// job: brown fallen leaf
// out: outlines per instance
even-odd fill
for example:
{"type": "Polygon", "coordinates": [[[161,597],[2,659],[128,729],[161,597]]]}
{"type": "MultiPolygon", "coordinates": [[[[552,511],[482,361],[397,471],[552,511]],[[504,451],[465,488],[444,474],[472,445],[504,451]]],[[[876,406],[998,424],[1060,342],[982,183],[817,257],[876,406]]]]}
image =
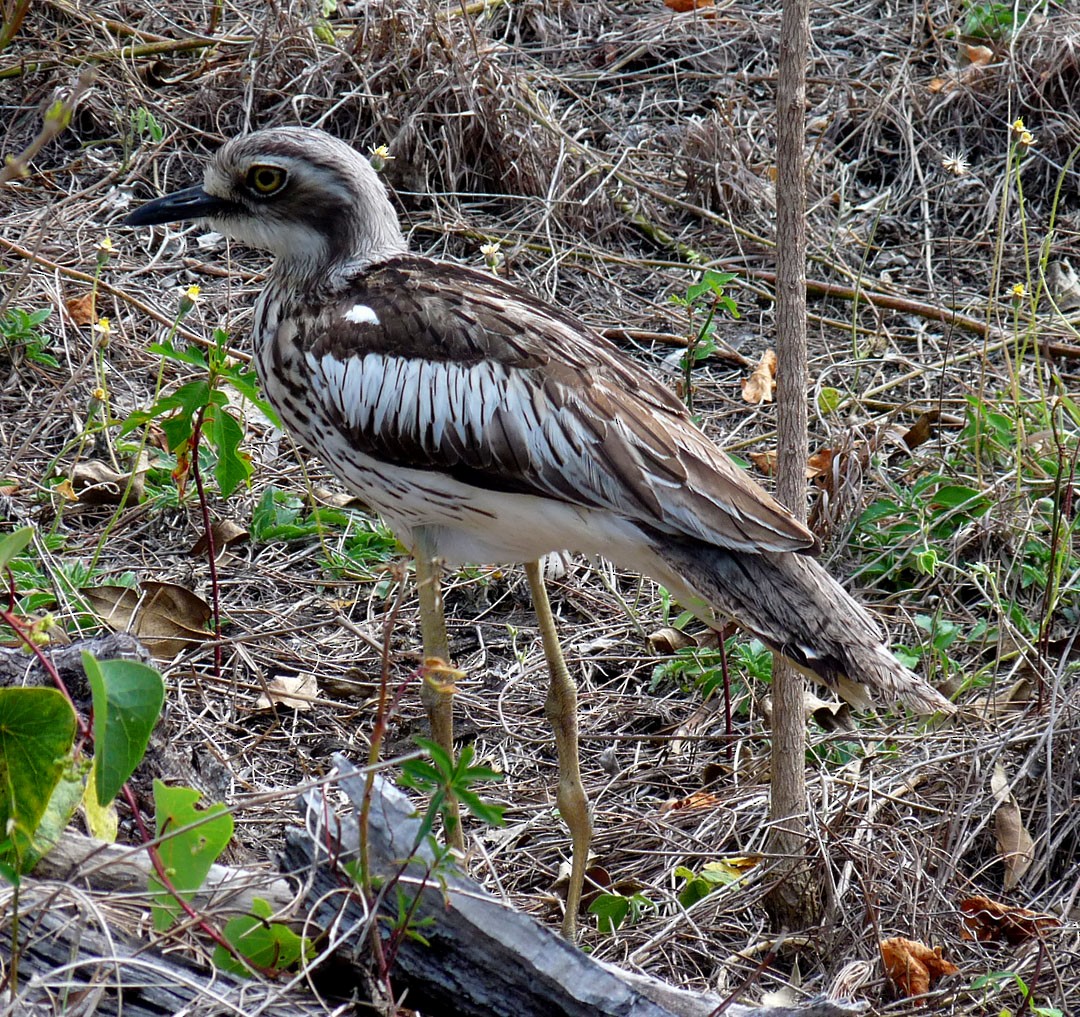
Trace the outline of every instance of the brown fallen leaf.
{"type": "Polygon", "coordinates": [[[79,326],[94,324],[99,320],[96,311],[96,292],[92,290],[80,296],[64,300],[64,305],[70,319],[74,325],[79,326]]]}
{"type": "Polygon", "coordinates": [[[769,450],[765,452],[752,452],[748,454],[748,458],[764,475],[771,476],[775,473],[778,454],[776,450],[769,450]]]}
{"type": "MultiPolygon", "coordinates": [[[[809,457],[805,471],[806,480],[814,480],[826,475],[831,471],[835,452],[831,449],[822,449],[809,457]]],[[[764,452],[754,452],[748,453],[748,457],[755,466],[764,474],[768,476],[774,475],[776,470],[778,455],[777,450],[769,450],[764,452]]]]}
{"type": "Polygon", "coordinates": [[[661,803],[659,810],[661,814],[674,811],[683,812],[718,809],[723,805],[723,798],[709,791],[697,791],[681,799],[671,799],[661,803]]]}
{"type": "Polygon", "coordinates": [[[81,589],[81,594],[91,608],[107,626],[116,631],[128,631],[138,637],[157,660],[172,661],[183,649],[204,643],[210,634],[205,627],[213,612],[207,603],[190,591],[175,584],[144,580],[138,589],[109,585],[81,589]]]}
{"type": "Polygon", "coordinates": [[[1004,940],[1013,945],[1042,936],[1043,931],[1063,926],[1061,920],[1054,916],[1008,905],[980,895],[961,900],[959,907],[963,915],[961,936],[966,940],[989,941],[1004,940]]]}
{"type": "Polygon", "coordinates": [[[370,506],[360,498],[350,494],[332,491],[322,487],[314,487],[311,493],[317,502],[336,508],[354,508],[362,511],[371,512],[370,506]]]}
{"type": "Polygon", "coordinates": [[[64,501],[78,501],[78,496],[75,492],[71,482],[68,478],[64,478],[50,488],[51,492],[59,497],[64,501]]]}
{"type": "Polygon", "coordinates": [[[989,47],[981,45],[973,45],[961,42],[959,51],[961,63],[976,66],[989,64],[993,60],[994,54],[993,50],[989,47]]]}
{"type": "Polygon", "coordinates": [[[147,463],[133,473],[121,474],[100,459],[80,460],[73,468],[70,478],[71,489],[82,504],[94,506],[118,506],[123,501],[137,503],[141,501],[145,493],[145,475],[149,467],[147,463]]]}
{"type": "Polygon", "coordinates": [[[1029,869],[1034,859],[1034,842],[1024,825],[1017,800],[1009,788],[1008,779],[1001,763],[996,763],[991,778],[991,789],[998,804],[994,814],[994,822],[997,847],[1005,866],[1003,885],[1006,891],[1015,888],[1029,869]]]}
{"type": "Polygon", "coordinates": [[[269,710],[275,704],[284,706],[300,712],[310,711],[313,706],[312,700],[320,695],[314,675],[282,675],[267,683],[265,692],[256,699],[255,708],[259,710],[269,710]]]}
{"type": "Polygon", "coordinates": [[[706,9],[709,16],[715,15],[715,0],[664,0],[665,6],[677,13],[684,13],[696,10],[706,9]]]}
{"type": "Polygon", "coordinates": [[[914,424],[900,439],[910,452],[931,439],[933,426],[940,420],[940,411],[932,410],[923,413],[914,424]]]}
{"type": "Polygon", "coordinates": [[[932,949],[920,942],[899,937],[882,940],[879,945],[886,974],[904,996],[925,995],[942,976],[959,973],[959,968],[944,959],[940,947],[932,949]]]}
{"type": "Polygon", "coordinates": [[[807,479],[817,479],[830,473],[836,452],[832,449],[825,448],[814,453],[808,458],[806,472],[807,479]]]}
{"type": "Polygon", "coordinates": [[[773,401],[777,366],[777,358],[775,352],[769,348],[763,355],[749,377],[742,380],[742,397],[745,402],[756,405],[773,401]]]}
{"type": "MultiPolygon", "coordinates": [[[[211,531],[216,555],[220,557],[224,550],[233,545],[246,541],[250,537],[247,529],[228,519],[222,519],[213,524],[211,531]]],[[[191,548],[191,556],[200,557],[207,555],[209,548],[209,541],[205,532],[191,548]]]]}
{"type": "MultiPolygon", "coordinates": [[[[853,731],[857,728],[852,716],[850,704],[843,700],[824,701],[805,689],[803,695],[803,710],[805,719],[813,718],[822,729],[828,732],[853,731]]],[[[764,695],[761,700],[762,714],[767,724],[771,726],[773,703],[771,695],[764,695]]]]}
{"type": "Polygon", "coordinates": [[[647,642],[650,652],[657,655],[668,656],[675,654],[678,650],[698,645],[698,641],[694,636],[672,627],[663,627],[648,635],[647,642]]]}

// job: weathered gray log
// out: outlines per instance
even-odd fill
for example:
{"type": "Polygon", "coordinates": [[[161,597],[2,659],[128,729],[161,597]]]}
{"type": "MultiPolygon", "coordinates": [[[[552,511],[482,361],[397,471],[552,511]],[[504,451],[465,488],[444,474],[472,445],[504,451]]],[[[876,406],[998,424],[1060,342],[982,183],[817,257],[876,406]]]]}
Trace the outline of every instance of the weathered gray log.
{"type": "MultiPolygon", "coordinates": [[[[34,880],[48,880],[98,893],[121,894],[144,894],[153,868],[148,852],[140,846],[109,844],[67,829],[57,845],[37,863],[33,873],[34,880]]],[[[289,909],[295,897],[294,888],[290,882],[265,869],[235,867],[213,864],[201,888],[190,896],[191,903],[201,912],[211,913],[217,923],[233,916],[250,914],[254,898],[265,900],[275,914],[289,909]]]]}
{"type": "MultiPolygon", "coordinates": [[[[300,800],[308,828],[288,833],[285,862],[304,883],[306,903],[293,910],[308,937],[327,931],[314,962],[292,986],[260,980],[241,982],[182,956],[174,940],[124,934],[115,919],[149,907],[144,888],[148,864],[134,849],[108,845],[71,833],[23,884],[19,896],[19,990],[0,999],[0,1017],[47,1014],[158,1017],[197,1014],[201,1017],[256,1012],[274,1017],[327,1017],[328,1007],[305,990],[309,980],[332,998],[368,1000],[381,994],[372,977],[370,930],[375,920],[340,864],[354,857],[359,828],[353,815],[337,818],[321,792],[311,791],[300,800]]],[[[405,938],[396,946],[390,978],[395,994],[407,991],[407,1004],[435,1017],[707,1017],[721,1002],[601,964],[455,872],[429,875],[434,853],[427,842],[416,846],[419,826],[412,803],[388,781],[379,778],[369,820],[371,870],[385,889],[379,910],[393,919],[397,914],[397,887],[418,901],[412,920],[428,943],[405,938]]],[[[193,902],[219,926],[255,895],[271,901],[275,911],[289,905],[289,884],[264,872],[215,866],[208,883],[193,902]]],[[[798,1007],[751,1007],[735,1004],[723,1011],[733,1017],[849,1017],[864,1007],[818,998],[798,1007]]],[[[364,779],[341,757],[337,785],[356,806],[363,796],[364,779]]],[[[0,914],[9,930],[16,899],[13,889],[0,887],[0,914]]],[[[6,973],[12,971],[9,932],[0,942],[6,973]]],[[[384,948],[389,946],[389,922],[379,921],[384,948]]]]}
{"type": "MultiPolygon", "coordinates": [[[[90,898],[58,886],[25,879],[19,905],[18,989],[12,997],[10,981],[0,999],[0,1017],[93,1017],[180,1017],[187,1014],[202,1017],[233,1017],[254,1012],[267,1017],[326,1017],[328,1008],[305,991],[286,990],[282,985],[259,981],[243,981],[199,965],[179,952],[165,952],[143,941],[102,927],[103,914],[90,898]]],[[[6,925],[1,950],[6,980],[13,975],[10,933],[12,896],[8,892],[0,902],[6,925]]]]}
{"type": "MultiPolygon", "coordinates": [[[[46,654],[76,701],[89,697],[89,690],[81,655],[84,650],[101,660],[112,659],[127,659],[150,663],[150,654],[137,638],[127,633],[110,633],[103,636],[82,640],[66,645],[51,646],[45,649],[46,654]]],[[[51,681],[37,657],[19,648],[0,647],[0,687],[28,685],[51,685],[51,681]]]]}
{"type": "MultiPolygon", "coordinates": [[[[707,1017],[722,1001],[689,993],[601,964],[531,918],[507,906],[456,871],[431,872],[435,856],[430,844],[419,839],[420,824],[414,805],[388,781],[377,776],[368,825],[369,863],[377,884],[384,888],[374,907],[392,919],[398,915],[397,887],[416,903],[411,922],[425,940],[399,936],[392,945],[389,923],[378,922],[383,945],[394,948],[390,979],[396,995],[405,990],[405,1004],[436,1016],[451,1013],[458,1017],[707,1017]]],[[[358,826],[354,816],[336,817],[322,792],[316,789],[301,798],[306,830],[287,832],[286,861],[290,870],[309,879],[308,897],[312,917],[321,929],[352,929],[354,937],[370,934],[371,916],[340,866],[357,858],[358,826]]],[[[799,1007],[750,1007],[733,1004],[723,1011],[733,1017],[838,1017],[860,1012],[864,1006],[819,998],[799,1007]]],[[[336,784],[359,810],[366,781],[345,758],[334,757],[340,773],[336,784]]],[[[368,978],[371,951],[363,950],[355,959],[357,978],[368,978]]],[[[354,938],[353,947],[360,951],[364,944],[354,938]]]]}

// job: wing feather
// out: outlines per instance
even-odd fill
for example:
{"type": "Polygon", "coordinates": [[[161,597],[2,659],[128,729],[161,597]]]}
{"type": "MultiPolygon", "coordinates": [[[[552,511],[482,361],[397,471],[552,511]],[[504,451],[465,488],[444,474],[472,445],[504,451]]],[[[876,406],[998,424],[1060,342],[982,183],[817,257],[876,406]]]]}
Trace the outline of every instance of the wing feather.
{"type": "Polygon", "coordinates": [[[671,392],[645,374],[595,332],[568,315],[491,276],[412,256],[399,256],[358,276],[338,305],[323,310],[318,327],[309,330],[305,355],[313,390],[322,393],[336,425],[359,450],[385,460],[436,471],[480,487],[529,493],[619,513],[671,534],[696,537],[733,550],[791,550],[812,546],[810,533],[706,439],[671,392]],[[347,313],[358,304],[373,311],[361,321],[350,320],[347,313]]]}

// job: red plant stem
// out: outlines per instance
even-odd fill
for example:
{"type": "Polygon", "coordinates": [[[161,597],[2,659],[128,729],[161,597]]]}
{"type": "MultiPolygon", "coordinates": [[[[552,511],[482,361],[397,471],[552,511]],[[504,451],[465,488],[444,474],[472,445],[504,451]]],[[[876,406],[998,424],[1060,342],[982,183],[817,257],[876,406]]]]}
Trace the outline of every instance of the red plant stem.
{"type": "Polygon", "coordinates": [[[211,601],[214,623],[214,655],[215,677],[220,679],[222,671],[222,650],[219,582],[216,563],[216,550],[209,508],[199,462],[199,448],[205,408],[200,408],[193,427],[191,442],[191,461],[207,544],[207,551],[211,581],[211,601]]]}

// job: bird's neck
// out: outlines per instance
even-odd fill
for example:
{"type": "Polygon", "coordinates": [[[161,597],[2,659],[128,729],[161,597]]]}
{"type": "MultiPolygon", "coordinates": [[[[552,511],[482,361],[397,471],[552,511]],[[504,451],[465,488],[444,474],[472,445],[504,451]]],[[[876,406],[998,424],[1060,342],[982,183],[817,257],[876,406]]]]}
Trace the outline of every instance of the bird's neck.
{"type": "Polygon", "coordinates": [[[370,266],[408,252],[407,243],[395,218],[378,217],[370,220],[336,224],[331,232],[319,236],[317,243],[298,243],[279,250],[271,274],[273,284],[288,291],[320,294],[324,299],[345,288],[350,280],[370,266]]]}

